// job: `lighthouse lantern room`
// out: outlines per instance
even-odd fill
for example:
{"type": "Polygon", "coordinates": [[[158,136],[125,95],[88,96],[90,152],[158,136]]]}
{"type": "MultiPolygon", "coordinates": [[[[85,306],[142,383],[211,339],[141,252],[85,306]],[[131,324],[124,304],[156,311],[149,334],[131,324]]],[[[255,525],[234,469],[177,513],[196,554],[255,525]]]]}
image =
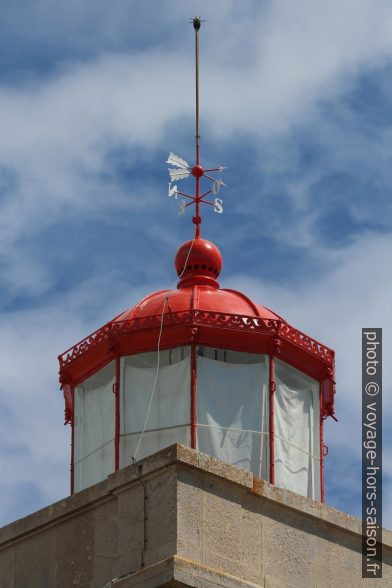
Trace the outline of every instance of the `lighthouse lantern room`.
{"type": "Polygon", "coordinates": [[[223,202],[217,195],[223,183],[209,174],[221,174],[223,167],[204,169],[200,164],[199,135],[199,88],[198,37],[201,21],[198,17],[193,19],[196,48],[196,159],[193,168],[183,159],[171,153],[167,162],[173,166],[169,171],[172,182],[194,177],[196,194],[190,195],[179,191],[176,185],[169,184],[169,196],[180,202],[180,213],[191,205],[195,205],[195,236],[178,249],[175,259],[175,268],[178,278],[177,289],[154,292],[118,316],[59,356],[61,385],[64,393],[66,422],[71,424],[71,493],[76,492],[103,480],[111,473],[172,444],[178,442],[252,472],[257,477],[316,500],[324,500],[323,460],[324,456],[323,423],[326,417],[334,415],[334,351],[296,329],[272,311],[254,302],[241,292],[220,287],[217,281],[222,269],[222,256],[216,245],[201,237],[201,204],[211,205],[216,213],[223,212],[223,202]],[[211,181],[212,189],[201,193],[201,181],[211,181]]]}

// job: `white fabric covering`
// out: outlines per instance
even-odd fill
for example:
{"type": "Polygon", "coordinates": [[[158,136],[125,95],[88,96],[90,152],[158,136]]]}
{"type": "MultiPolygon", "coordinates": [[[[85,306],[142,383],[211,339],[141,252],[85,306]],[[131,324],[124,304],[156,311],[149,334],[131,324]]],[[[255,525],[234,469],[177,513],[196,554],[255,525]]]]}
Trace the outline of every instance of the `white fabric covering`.
{"type": "Polygon", "coordinates": [[[89,378],[79,386],[75,387],[74,398],[74,492],[76,492],[103,480],[114,471],[114,442],[115,420],[115,397],[113,391],[113,385],[115,381],[115,363],[113,362],[89,378]]]}
{"type": "MultiPolygon", "coordinates": [[[[178,441],[190,446],[190,357],[189,348],[177,348],[160,352],[160,365],[158,378],[149,416],[137,456],[138,460],[178,441]]],[[[140,438],[147,414],[156,373],[157,359],[157,352],[151,352],[124,357],[121,361],[122,378],[120,388],[120,413],[121,417],[120,434],[120,467],[130,464],[140,438]]]]}
{"type": "MultiPolygon", "coordinates": [[[[269,479],[268,398],[268,356],[198,346],[197,353],[197,448],[201,451],[248,470],[263,479],[269,479]]],[[[319,388],[319,383],[283,362],[275,360],[275,375],[276,387],[274,404],[275,456],[275,482],[278,486],[320,501],[319,388]]],[[[112,390],[116,378],[114,361],[74,389],[74,490],[78,491],[105,479],[114,469],[115,397],[112,390]]],[[[190,347],[182,347],[160,352],[159,374],[149,416],[137,457],[140,459],[176,442],[190,446],[190,347]]],[[[120,468],[131,463],[145,422],[156,372],[157,352],[121,357],[120,404],[120,468]]]]}
{"type": "Polygon", "coordinates": [[[197,445],[199,450],[252,472],[259,477],[267,479],[268,473],[268,404],[267,382],[268,378],[265,356],[204,348],[198,350],[197,363],[197,445]],[[218,359],[209,359],[214,356],[218,359]]]}
{"type": "Polygon", "coordinates": [[[320,500],[320,472],[319,409],[319,383],[285,363],[275,359],[275,377],[276,387],[274,405],[274,424],[275,440],[274,444],[275,458],[275,484],[280,487],[288,489],[313,499],[320,500]]]}

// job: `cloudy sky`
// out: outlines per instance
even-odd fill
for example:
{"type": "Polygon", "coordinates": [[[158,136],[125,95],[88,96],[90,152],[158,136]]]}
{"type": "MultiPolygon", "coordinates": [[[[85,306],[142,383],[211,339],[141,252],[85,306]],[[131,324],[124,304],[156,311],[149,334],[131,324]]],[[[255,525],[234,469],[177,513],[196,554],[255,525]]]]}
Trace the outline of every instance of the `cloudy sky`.
{"type": "Polygon", "coordinates": [[[193,235],[190,214],[178,217],[174,201],[167,199],[167,155],[170,149],[191,161],[193,156],[194,114],[193,32],[188,18],[200,13],[207,21],[201,33],[201,111],[202,158],[207,165],[225,164],[224,216],[205,211],[202,234],[218,243],[224,258],[221,286],[240,289],[337,351],[337,422],[327,423],[326,502],[351,514],[361,515],[361,327],[384,327],[384,526],[392,528],[392,493],[391,370],[387,355],[391,352],[392,164],[392,6],[389,0],[329,0],[213,1],[77,1],[21,0],[2,4],[0,11],[0,302],[0,524],[7,523],[67,495],[69,487],[70,428],[63,426],[63,400],[58,388],[58,354],[151,291],[173,285],[173,259],[178,245],[193,235]]]}

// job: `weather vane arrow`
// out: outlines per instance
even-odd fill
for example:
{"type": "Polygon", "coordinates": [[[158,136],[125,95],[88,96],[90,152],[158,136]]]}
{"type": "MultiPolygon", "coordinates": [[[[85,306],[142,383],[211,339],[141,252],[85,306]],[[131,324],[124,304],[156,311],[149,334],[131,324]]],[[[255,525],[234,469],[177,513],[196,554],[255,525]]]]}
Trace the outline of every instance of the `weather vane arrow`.
{"type": "Polygon", "coordinates": [[[195,30],[195,67],[196,89],[196,133],[195,137],[196,143],[196,163],[192,168],[187,161],[171,152],[166,162],[172,166],[168,169],[170,177],[168,192],[168,196],[177,199],[179,195],[184,198],[180,200],[179,210],[179,214],[183,214],[188,206],[195,204],[195,214],[192,219],[196,226],[195,233],[195,238],[200,238],[200,226],[201,222],[200,205],[205,204],[212,206],[215,212],[219,214],[223,213],[223,200],[217,197],[222,186],[226,186],[220,178],[215,178],[208,173],[215,172],[221,173],[226,168],[222,166],[218,166],[214,168],[204,169],[200,163],[200,145],[199,120],[199,32],[202,20],[197,16],[190,20],[195,30]],[[196,186],[194,195],[179,191],[176,184],[172,186],[172,182],[189,178],[192,175],[195,179],[196,186]],[[206,178],[212,182],[211,188],[202,194],[200,191],[201,177],[206,178]],[[215,198],[212,201],[206,198],[212,194],[215,198]]]}

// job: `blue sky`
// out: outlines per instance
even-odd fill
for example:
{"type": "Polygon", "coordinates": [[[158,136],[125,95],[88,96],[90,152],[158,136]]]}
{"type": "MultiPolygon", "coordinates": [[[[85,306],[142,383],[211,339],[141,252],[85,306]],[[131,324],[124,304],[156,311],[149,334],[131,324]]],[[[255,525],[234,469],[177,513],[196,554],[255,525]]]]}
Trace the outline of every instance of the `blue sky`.
{"type": "Polygon", "coordinates": [[[376,2],[362,0],[233,2],[229,0],[145,2],[55,2],[21,0],[0,8],[0,426],[0,525],[16,519],[68,494],[70,430],[63,426],[63,403],[57,382],[58,354],[151,291],[173,285],[173,259],[178,246],[193,235],[190,214],[177,218],[174,202],[167,199],[167,156],[170,149],[192,162],[194,129],[193,33],[188,18],[199,13],[207,20],[201,34],[201,111],[202,159],[207,165],[225,164],[224,216],[204,211],[203,235],[217,242],[225,259],[220,285],[240,289],[337,351],[337,422],[327,423],[326,501],[351,514],[360,515],[361,401],[361,327],[384,327],[384,525],[392,528],[391,371],[387,356],[391,348],[392,162],[392,7],[387,0],[376,2]]]}

